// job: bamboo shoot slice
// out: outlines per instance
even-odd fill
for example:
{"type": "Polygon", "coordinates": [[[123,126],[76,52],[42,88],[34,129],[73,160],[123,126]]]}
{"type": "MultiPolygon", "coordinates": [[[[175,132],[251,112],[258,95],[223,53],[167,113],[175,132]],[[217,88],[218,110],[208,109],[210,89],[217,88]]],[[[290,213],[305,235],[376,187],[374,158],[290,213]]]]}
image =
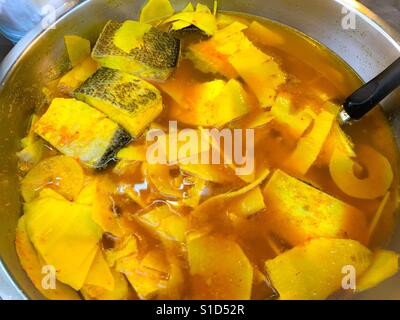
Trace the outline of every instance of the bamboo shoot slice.
{"type": "Polygon", "coordinates": [[[361,292],[367,290],[376,286],[385,280],[393,276],[397,273],[399,269],[398,262],[399,257],[397,253],[391,251],[379,249],[380,250],[375,251],[373,255],[372,262],[370,266],[357,282],[356,289],[357,292],[361,292]]]}
{"type": "Polygon", "coordinates": [[[285,167],[292,172],[299,175],[304,176],[317,159],[330,132],[335,118],[331,113],[324,111],[315,118],[313,127],[310,133],[300,139],[296,148],[290,157],[285,163],[285,167]]]}
{"type": "Polygon", "coordinates": [[[296,247],[284,253],[273,259],[266,262],[265,266],[272,284],[279,294],[281,300],[322,300],[327,298],[332,294],[341,288],[342,281],[344,276],[342,272],[343,267],[350,265],[354,267],[357,275],[361,275],[366,271],[370,264],[372,259],[372,254],[369,249],[357,242],[352,240],[332,239],[324,239],[322,238],[313,240],[301,246],[296,247]]]}
{"type": "Polygon", "coordinates": [[[367,176],[366,178],[359,178],[354,171],[355,161],[339,149],[335,149],[330,162],[329,167],[330,173],[332,178],[336,184],[343,192],[352,197],[362,199],[375,199],[384,195],[389,189],[393,181],[393,173],[391,165],[388,160],[384,156],[368,145],[357,145],[356,147],[357,161],[362,165],[366,172],[367,176]]]}
{"type": "Polygon", "coordinates": [[[21,265],[35,286],[43,296],[49,299],[60,300],[79,300],[80,298],[77,292],[76,292],[70,287],[60,282],[56,282],[56,288],[45,290],[42,283],[44,275],[42,272],[44,266],[41,262],[34,247],[33,246],[29,238],[26,228],[25,216],[22,216],[19,220],[16,233],[16,249],[21,265]]]}
{"type": "Polygon", "coordinates": [[[288,175],[282,171],[277,170],[267,184],[264,190],[265,202],[267,206],[266,217],[272,232],[292,245],[299,245],[311,239],[323,237],[332,238],[348,238],[357,240],[363,243],[367,243],[367,237],[368,229],[364,213],[353,207],[299,180],[288,175]]]}
{"type": "Polygon", "coordinates": [[[192,287],[191,298],[195,299],[242,300],[250,299],[253,280],[253,268],[248,259],[243,252],[239,245],[235,242],[219,236],[207,236],[190,240],[187,245],[188,249],[188,256],[190,269],[190,273],[192,277],[192,287]]]}
{"type": "Polygon", "coordinates": [[[83,186],[84,176],[82,168],[76,160],[67,156],[57,156],[48,158],[42,161],[37,165],[26,175],[21,184],[21,190],[24,201],[29,202],[33,200],[43,188],[51,188],[70,200],[75,200],[83,186]]]}
{"type": "Polygon", "coordinates": [[[99,287],[111,292],[115,287],[115,280],[110,268],[107,263],[104,257],[101,249],[99,248],[93,261],[90,269],[85,281],[85,285],[91,285],[99,287]]]}
{"type": "Polygon", "coordinates": [[[171,4],[169,0],[151,0],[146,3],[146,5],[142,8],[140,16],[140,22],[146,23],[150,23],[159,21],[173,15],[175,11],[171,4]]]}
{"type": "Polygon", "coordinates": [[[91,51],[91,46],[90,41],[79,36],[73,35],[68,35],[64,37],[65,44],[67,49],[70,61],[73,67],[77,66],[87,58],[90,57],[91,51]]]}

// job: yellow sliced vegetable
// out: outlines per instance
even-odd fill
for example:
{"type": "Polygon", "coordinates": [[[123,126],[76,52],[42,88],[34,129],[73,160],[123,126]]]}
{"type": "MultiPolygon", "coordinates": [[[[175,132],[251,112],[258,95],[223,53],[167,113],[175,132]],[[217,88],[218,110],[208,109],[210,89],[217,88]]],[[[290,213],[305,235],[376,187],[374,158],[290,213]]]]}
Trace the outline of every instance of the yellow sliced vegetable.
{"type": "Polygon", "coordinates": [[[164,274],[168,274],[169,270],[169,266],[167,258],[164,251],[160,249],[154,249],[150,251],[149,251],[142,260],[141,262],[141,266],[148,269],[152,270],[157,271],[164,274]]]}
{"type": "Polygon", "coordinates": [[[115,286],[115,280],[110,268],[107,263],[104,257],[101,249],[99,248],[93,261],[85,281],[85,285],[90,285],[105,289],[106,291],[110,291],[114,290],[115,286]]]}
{"type": "Polygon", "coordinates": [[[21,142],[23,149],[17,153],[17,158],[25,164],[29,164],[28,168],[33,165],[39,163],[42,158],[44,149],[44,144],[42,140],[36,135],[34,131],[34,127],[40,117],[35,114],[33,114],[31,119],[27,136],[22,139],[21,142]]]}
{"type": "Polygon", "coordinates": [[[217,16],[218,8],[218,0],[214,0],[213,13],[214,16],[217,16]]]}
{"type": "Polygon", "coordinates": [[[165,239],[170,240],[181,242],[185,241],[186,234],[188,226],[188,222],[186,218],[177,214],[170,209],[168,205],[162,205],[148,212],[137,217],[137,220],[149,229],[149,230],[165,239]]]}
{"type": "MultiPolygon", "coordinates": [[[[245,194],[251,191],[261,184],[268,176],[270,172],[269,168],[264,170],[258,174],[257,178],[253,182],[242,188],[238,190],[231,192],[220,194],[205,201],[192,211],[192,215],[204,218],[214,217],[216,214],[220,215],[224,212],[229,213],[226,206],[232,201],[237,198],[244,197],[240,199],[247,199],[245,194]],[[213,212],[216,210],[218,212],[213,212]]],[[[242,207],[243,211],[240,213],[243,215],[248,215],[254,213],[255,208],[259,208],[263,207],[263,202],[261,203],[261,198],[255,193],[250,193],[251,197],[255,196],[259,201],[254,205],[254,209],[252,206],[247,207],[247,206],[242,207]]]]}
{"type": "Polygon", "coordinates": [[[86,58],[90,57],[91,53],[91,46],[90,41],[79,36],[73,35],[66,35],[64,38],[70,61],[73,67],[77,66],[78,65],[83,62],[86,58]]]}
{"type": "MultiPolygon", "coordinates": [[[[97,179],[95,178],[91,178],[86,181],[85,180],[85,185],[82,189],[80,193],[78,195],[75,201],[76,203],[89,206],[93,205],[95,193],[96,193],[97,185],[97,179]]],[[[41,193],[42,193],[48,189],[44,189],[41,193]]],[[[38,196],[41,197],[41,194],[38,196]]]]}
{"type": "Polygon", "coordinates": [[[111,270],[114,280],[115,285],[113,290],[109,291],[102,288],[90,285],[85,285],[81,290],[82,294],[86,300],[127,300],[129,297],[129,286],[127,281],[124,275],[117,271],[111,270]]]}
{"type": "Polygon", "coordinates": [[[240,216],[248,217],[256,213],[257,213],[266,208],[264,201],[263,193],[261,191],[260,187],[256,187],[248,192],[236,198],[229,202],[227,209],[229,213],[236,214],[240,216]]]}
{"type": "Polygon", "coordinates": [[[184,193],[183,198],[181,202],[184,206],[187,206],[193,208],[197,207],[199,205],[203,191],[206,186],[206,181],[198,177],[192,176],[194,177],[186,177],[183,179],[190,180],[189,184],[191,185],[190,189],[186,192],[184,193]]]}
{"type": "Polygon", "coordinates": [[[222,165],[202,164],[180,164],[180,167],[183,171],[191,174],[206,181],[208,181],[221,184],[237,182],[238,178],[235,174],[233,170],[222,165]]]}
{"type": "Polygon", "coordinates": [[[43,140],[38,139],[32,143],[27,145],[24,149],[17,153],[17,158],[24,163],[31,165],[35,165],[40,162],[42,158],[44,149],[44,145],[43,140]]]}
{"type": "Polygon", "coordinates": [[[105,176],[100,176],[96,178],[92,206],[92,219],[101,227],[104,232],[110,233],[116,236],[122,236],[124,233],[120,225],[120,222],[117,214],[114,208],[115,204],[112,196],[115,191],[116,186],[109,177],[105,176]]]}
{"type": "Polygon", "coordinates": [[[195,8],[191,2],[189,2],[182,11],[183,12],[194,12],[195,10],[195,8]]]}
{"type": "Polygon", "coordinates": [[[213,126],[213,118],[210,119],[210,112],[213,107],[215,99],[221,94],[226,84],[223,80],[215,80],[213,81],[194,85],[192,90],[188,91],[183,102],[183,105],[179,105],[179,109],[174,107],[171,111],[171,116],[176,119],[185,123],[195,125],[204,125],[213,126]],[[209,113],[204,114],[201,112],[208,112],[209,113]]]}
{"type": "Polygon", "coordinates": [[[202,128],[194,130],[190,129],[171,131],[167,134],[165,133],[167,130],[155,128],[148,131],[146,136],[147,144],[146,148],[143,153],[146,157],[147,162],[151,164],[165,164],[169,165],[186,164],[194,164],[201,163],[201,157],[209,155],[211,148],[209,136],[203,136],[203,132],[202,128]]]}
{"type": "Polygon", "coordinates": [[[221,54],[229,57],[243,50],[250,48],[254,48],[253,44],[247,39],[242,31],[247,29],[247,25],[240,22],[234,22],[225,28],[218,31],[211,40],[210,42],[214,43],[216,50],[221,54]]]}
{"type": "Polygon", "coordinates": [[[267,184],[264,190],[265,202],[267,206],[266,218],[270,227],[271,231],[292,245],[298,245],[303,243],[310,239],[323,237],[330,238],[350,238],[366,244],[368,229],[364,213],[353,207],[301,181],[294,178],[279,170],[277,170],[267,184]]]}
{"type": "Polygon", "coordinates": [[[391,251],[379,249],[379,250],[374,251],[371,264],[367,270],[362,274],[360,279],[357,280],[356,289],[357,292],[361,292],[367,290],[376,286],[387,279],[393,276],[398,272],[399,268],[398,261],[399,257],[397,253],[391,251]]]}
{"type": "Polygon", "coordinates": [[[191,291],[190,298],[194,299],[239,300],[243,300],[250,299],[253,280],[253,268],[243,251],[237,243],[224,237],[218,236],[207,236],[189,240],[187,246],[191,280],[191,291]]]}
{"type": "Polygon", "coordinates": [[[238,52],[233,54],[229,59],[229,61],[238,73],[244,80],[246,82],[257,97],[262,107],[267,107],[272,106],[275,100],[279,87],[286,82],[286,74],[281,69],[277,62],[271,57],[265,54],[255,47],[254,46],[250,46],[245,49],[242,49],[238,52]],[[256,64],[257,68],[253,68],[256,64]]]}
{"type": "Polygon", "coordinates": [[[78,64],[71,70],[64,75],[60,80],[57,86],[59,91],[65,94],[72,95],[74,91],[78,88],[97,71],[98,65],[96,61],[89,57],[84,60],[78,64]]]}
{"type": "Polygon", "coordinates": [[[257,21],[253,21],[245,32],[246,35],[254,42],[269,46],[278,47],[285,45],[286,42],[284,37],[277,33],[269,29],[258,22],[257,21]]]}
{"type": "MultiPolygon", "coordinates": [[[[208,35],[214,35],[217,30],[216,20],[214,15],[211,12],[208,7],[204,6],[205,5],[198,4],[195,11],[192,12],[188,10],[178,13],[167,19],[163,23],[165,24],[180,21],[184,22],[184,24],[178,26],[184,28],[188,26],[187,24],[195,26],[199,29],[204,32],[208,35]]],[[[176,24],[173,30],[178,30],[176,24]]]]}
{"type": "Polygon", "coordinates": [[[186,55],[194,64],[198,70],[206,73],[221,74],[229,79],[237,78],[238,74],[229,61],[229,55],[236,52],[240,48],[249,46],[251,44],[241,31],[247,28],[247,26],[237,22],[235,22],[225,28],[216,32],[215,36],[208,40],[192,44],[188,47],[188,51],[186,55]]]}
{"type": "Polygon", "coordinates": [[[392,184],[393,180],[393,171],[390,163],[384,156],[368,145],[357,145],[355,149],[357,156],[357,162],[344,153],[339,149],[335,149],[330,162],[329,167],[330,173],[333,180],[339,188],[345,193],[350,196],[361,199],[375,199],[379,197],[384,196],[392,184]],[[367,177],[358,177],[354,171],[354,168],[357,163],[361,165],[367,177]]]}
{"type": "Polygon", "coordinates": [[[328,112],[322,111],[314,120],[313,126],[310,132],[299,140],[296,148],[285,164],[285,167],[292,172],[299,175],[305,175],[317,159],[330,132],[335,118],[335,116],[328,112]]]}
{"type": "Polygon", "coordinates": [[[182,299],[184,291],[186,278],[185,276],[184,269],[186,268],[186,264],[177,257],[170,252],[168,252],[167,257],[169,264],[168,280],[165,283],[165,287],[161,288],[159,297],[162,299],[168,299],[177,300],[182,299]]]}
{"type": "Polygon", "coordinates": [[[106,178],[103,179],[99,178],[96,184],[96,187],[93,199],[92,210],[92,217],[93,221],[97,223],[101,228],[103,232],[107,232],[112,234],[116,236],[121,236],[124,234],[123,230],[120,225],[119,219],[117,213],[114,208],[115,204],[112,195],[113,190],[111,186],[113,186],[110,180],[106,178]]]}
{"type": "Polygon", "coordinates": [[[129,54],[133,49],[143,46],[144,42],[144,35],[152,29],[152,25],[150,24],[140,22],[131,20],[128,20],[123,23],[121,27],[117,30],[114,36],[113,41],[116,47],[129,54]]]}
{"type": "Polygon", "coordinates": [[[28,202],[32,201],[38,194],[38,192],[44,188],[52,188],[65,197],[70,200],[73,200],[77,197],[83,186],[84,177],[82,168],[76,160],[66,156],[57,156],[49,158],[42,161],[37,165],[26,175],[21,184],[21,189],[22,195],[25,201],[28,202]]]}
{"type": "Polygon", "coordinates": [[[116,248],[109,249],[105,250],[105,258],[107,262],[110,267],[114,267],[117,261],[126,257],[131,256],[138,255],[139,251],[137,238],[136,237],[132,235],[133,236],[128,236],[124,241],[118,244],[116,248]]]}
{"type": "Polygon", "coordinates": [[[140,22],[149,23],[156,22],[171,16],[175,12],[169,0],[149,0],[146,4],[142,9],[140,16],[140,22]]]}
{"type": "Polygon", "coordinates": [[[49,198],[43,198],[24,205],[24,209],[28,234],[34,246],[40,255],[48,265],[54,266],[57,271],[57,279],[62,282],[69,285],[76,290],[80,290],[84,283],[96,254],[98,250],[98,243],[102,235],[100,228],[96,225],[92,219],[90,206],[81,205],[64,200],[49,198]]]}
{"type": "Polygon", "coordinates": [[[44,296],[49,299],[60,300],[79,300],[80,298],[78,294],[70,287],[57,281],[54,289],[44,289],[42,282],[46,274],[42,273],[44,265],[41,262],[34,247],[30,241],[26,228],[26,219],[24,215],[19,219],[16,234],[16,250],[22,266],[38,291],[44,296]]]}
{"type": "Polygon", "coordinates": [[[354,144],[351,139],[341,128],[339,124],[335,122],[332,127],[331,131],[319,156],[318,161],[321,165],[329,165],[329,163],[335,150],[335,149],[339,149],[343,154],[351,158],[355,158],[356,156],[354,149],[354,144]]]}
{"type": "Polygon", "coordinates": [[[141,162],[136,161],[124,160],[120,160],[115,166],[112,171],[112,172],[118,176],[124,176],[128,174],[134,174],[139,171],[141,166],[141,162]]]}
{"type": "MultiPolygon", "coordinates": [[[[171,25],[171,30],[181,30],[183,29],[191,26],[191,23],[186,22],[181,20],[174,22],[171,25]]],[[[190,1],[187,5],[181,12],[194,12],[195,10],[195,9],[192,3],[190,1]]]]}
{"type": "Polygon", "coordinates": [[[187,97],[187,104],[179,108],[171,109],[171,116],[189,125],[211,127],[221,127],[230,122],[245,115],[250,111],[246,99],[246,94],[240,82],[232,80],[226,83],[221,80],[215,80],[213,81],[196,85],[187,97]]]}
{"type": "Polygon", "coordinates": [[[135,290],[140,299],[150,299],[155,298],[160,289],[162,285],[162,274],[158,271],[146,268],[142,265],[140,260],[136,256],[131,256],[122,259],[118,261],[116,267],[117,271],[121,272],[125,275],[132,286],[135,290]]]}
{"type": "Polygon", "coordinates": [[[243,88],[240,82],[236,80],[232,79],[227,82],[225,86],[221,92],[216,98],[214,102],[214,107],[212,110],[213,115],[219,120],[210,121],[214,123],[213,127],[220,127],[232,121],[245,115],[250,111],[248,105],[246,93],[243,88]]]}
{"type": "Polygon", "coordinates": [[[123,160],[136,161],[140,161],[142,162],[146,160],[146,146],[142,145],[131,145],[119,151],[117,155],[117,158],[123,160]]]}
{"type": "Polygon", "coordinates": [[[383,198],[369,226],[368,237],[369,241],[371,240],[378,225],[381,219],[382,215],[390,197],[391,193],[389,190],[383,198]]]}
{"type": "Polygon", "coordinates": [[[294,108],[291,97],[285,94],[279,94],[276,99],[271,109],[270,115],[272,115],[275,126],[280,132],[283,135],[292,139],[296,141],[303,135],[313,122],[313,116],[310,110],[306,110],[298,112],[297,113],[293,111],[294,108]]]}
{"type": "Polygon", "coordinates": [[[210,9],[207,5],[201,4],[203,3],[198,2],[196,6],[196,10],[195,10],[196,12],[209,13],[210,15],[211,11],[210,9]]]}
{"type": "MultiPolygon", "coordinates": [[[[37,199],[50,198],[52,198],[62,200],[66,200],[66,198],[52,189],[48,188],[43,188],[39,193],[37,197],[37,199]]],[[[78,197],[79,199],[79,196],[78,197]]]]}
{"type": "Polygon", "coordinates": [[[181,187],[182,183],[178,180],[178,181],[171,176],[170,170],[174,169],[174,167],[169,167],[165,165],[142,163],[142,170],[143,174],[148,180],[148,182],[152,183],[155,187],[161,194],[163,196],[168,197],[183,198],[183,191],[181,187]]]}
{"type": "Polygon", "coordinates": [[[218,12],[216,16],[217,22],[217,26],[218,30],[224,29],[225,28],[233,23],[238,22],[239,22],[247,26],[249,25],[249,23],[247,19],[240,17],[239,17],[236,15],[224,14],[220,12],[218,12]]]}
{"type": "Polygon", "coordinates": [[[234,124],[233,128],[237,128],[246,129],[244,128],[254,129],[258,128],[263,127],[273,122],[274,118],[274,117],[271,112],[268,111],[258,110],[257,111],[252,113],[247,117],[240,119],[236,122],[234,124]]]}
{"type": "Polygon", "coordinates": [[[320,300],[328,298],[330,295],[341,289],[343,280],[346,274],[342,272],[344,267],[349,266],[355,267],[356,275],[361,275],[366,271],[370,264],[372,259],[372,254],[369,249],[354,240],[326,239],[321,238],[310,241],[301,246],[296,247],[286,252],[271,260],[268,260],[265,265],[270,279],[273,286],[278,292],[281,300],[320,300]]]}

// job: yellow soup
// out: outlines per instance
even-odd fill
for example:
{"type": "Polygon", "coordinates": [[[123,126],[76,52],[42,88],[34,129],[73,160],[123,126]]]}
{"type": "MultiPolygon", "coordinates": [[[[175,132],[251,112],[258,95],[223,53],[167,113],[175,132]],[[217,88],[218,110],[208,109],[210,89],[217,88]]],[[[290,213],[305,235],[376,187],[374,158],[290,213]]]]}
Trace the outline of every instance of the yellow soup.
{"type": "Polygon", "coordinates": [[[338,292],[346,294],[369,289],[397,272],[397,254],[383,249],[393,232],[398,191],[397,149],[389,126],[380,110],[376,109],[359,122],[347,127],[340,127],[336,117],[343,99],[362,84],[350,68],[331,52],[303,34],[282,25],[250,16],[216,13],[201,4],[176,14],[168,2],[151,0],[138,21],[108,22],[91,53],[84,39],[70,36],[66,44],[75,66],[46,90],[50,108],[36,112],[19,156],[23,176],[21,186],[25,212],[19,223],[16,244],[22,265],[38,289],[48,298],[79,299],[78,292],[87,299],[325,299],[338,292]],[[43,265],[54,267],[57,289],[43,289],[41,275],[43,265]],[[343,286],[344,276],[349,277],[348,286],[343,286]]]}

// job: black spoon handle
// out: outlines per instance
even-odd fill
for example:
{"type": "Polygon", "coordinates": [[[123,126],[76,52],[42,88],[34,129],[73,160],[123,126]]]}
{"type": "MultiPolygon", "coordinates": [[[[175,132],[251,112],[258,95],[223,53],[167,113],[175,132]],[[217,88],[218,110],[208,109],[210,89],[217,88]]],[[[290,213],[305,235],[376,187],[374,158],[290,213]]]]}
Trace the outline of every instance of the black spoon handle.
{"type": "Polygon", "coordinates": [[[343,105],[343,109],[352,120],[359,120],[399,86],[400,86],[400,58],[399,58],[383,72],[375,78],[363,86],[348,97],[343,105]]]}

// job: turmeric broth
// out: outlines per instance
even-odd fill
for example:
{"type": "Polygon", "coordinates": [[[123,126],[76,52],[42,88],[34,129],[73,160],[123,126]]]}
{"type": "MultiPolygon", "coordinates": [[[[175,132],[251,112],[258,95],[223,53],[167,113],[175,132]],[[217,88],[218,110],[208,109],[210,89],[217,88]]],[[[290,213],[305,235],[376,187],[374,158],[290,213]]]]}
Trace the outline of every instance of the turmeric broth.
{"type": "MultiPolygon", "coordinates": [[[[72,60],[71,70],[46,90],[49,109],[37,111],[18,155],[23,176],[20,189],[24,200],[24,213],[18,225],[16,246],[22,265],[39,291],[49,299],[133,300],[138,299],[325,299],[338,292],[347,294],[369,289],[397,272],[397,254],[383,249],[390,239],[395,224],[398,199],[398,154],[392,133],[381,111],[377,109],[352,126],[340,127],[336,119],[342,100],[362,84],[354,71],[326,48],[301,33],[280,24],[251,16],[217,12],[203,5],[189,6],[177,14],[168,1],[150,0],[138,21],[109,22],[91,51],[83,38],[69,36],[66,45],[72,60]],[[189,150],[189,156],[217,154],[222,163],[188,163],[184,161],[188,153],[178,153],[184,142],[165,144],[163,151],[177,160],[151,164],[148,157],[152,145],[148,135],[163,132],[169,138],[190,129],[198,137],[190,141],[189,146],[210,129],[226,130],[225,134],[243,131],[240,153],[254,151],[254,169],[240,176],[237,170],[242,164],[229,158],[227,138],[202,144],[200,148],[189,150]],[[56,289],[42,288],[41,271],[44,265],[55,267],[56,289]],[[342,288],[343,268],[349,265],[357,271],[356,288],[342,288]],[[172,121],[177,123],[176,134],[170,130],[172,121]]],[[[238,141],[239,135],[232,134],[231,145],[238,141]]]]}

